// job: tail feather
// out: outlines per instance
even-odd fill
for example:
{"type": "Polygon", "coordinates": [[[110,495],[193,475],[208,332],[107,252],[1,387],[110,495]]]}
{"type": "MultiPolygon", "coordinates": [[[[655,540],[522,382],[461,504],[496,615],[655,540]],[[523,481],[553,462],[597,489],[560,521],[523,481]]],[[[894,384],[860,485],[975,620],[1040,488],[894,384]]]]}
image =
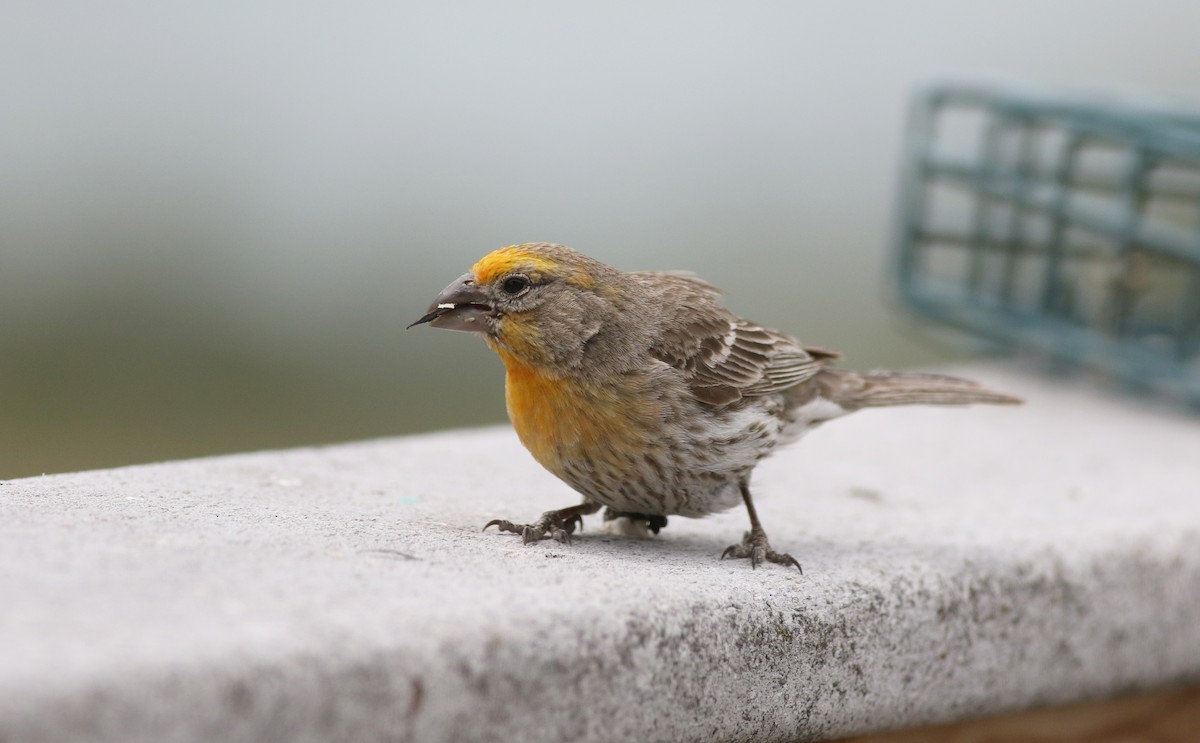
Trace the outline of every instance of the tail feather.
{"type": "Polygon", "coordinates": [[[1019,404],[1023,402],[1020,398],[992,390],[972,381],[945,375],[928,373],[879,371],[860,373],[837,370],[826,370],[838,376],[830,392],[830,399],[849,409],[914,404],[947,405],[986,404],[1019,404]]]}

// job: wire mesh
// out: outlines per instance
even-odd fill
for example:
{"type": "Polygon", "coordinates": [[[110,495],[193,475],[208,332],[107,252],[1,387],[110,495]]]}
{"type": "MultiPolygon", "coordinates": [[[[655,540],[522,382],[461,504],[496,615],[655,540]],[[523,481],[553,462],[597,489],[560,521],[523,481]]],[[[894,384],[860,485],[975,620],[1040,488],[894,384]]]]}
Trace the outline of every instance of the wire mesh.
{"type": "Polygon", "coordinates": [[[1200,405],[1200,112],[1129,102],[1073,100],[1027,92],[945,84],[926,91],[914,101],[910,117],[897,244],[899,280],[904,299],[920,313],[990,337],[1045,351],[1060,360],[1103,368],[1134,386],[1166,389],[1200,405]]]}

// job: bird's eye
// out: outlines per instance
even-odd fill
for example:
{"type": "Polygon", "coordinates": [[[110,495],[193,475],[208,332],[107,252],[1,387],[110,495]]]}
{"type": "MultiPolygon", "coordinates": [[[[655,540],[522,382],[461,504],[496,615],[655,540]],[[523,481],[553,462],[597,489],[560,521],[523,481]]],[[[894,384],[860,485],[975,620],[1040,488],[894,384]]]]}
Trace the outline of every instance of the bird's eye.
{"type": "Polygon", "coordinates": [[[524,276],[518,275],[513,275],[504,280],[501,287],[505,293],[512,295],[516,295],[521,293],[529,287],[530,283],[529,279],[524,276]]]}

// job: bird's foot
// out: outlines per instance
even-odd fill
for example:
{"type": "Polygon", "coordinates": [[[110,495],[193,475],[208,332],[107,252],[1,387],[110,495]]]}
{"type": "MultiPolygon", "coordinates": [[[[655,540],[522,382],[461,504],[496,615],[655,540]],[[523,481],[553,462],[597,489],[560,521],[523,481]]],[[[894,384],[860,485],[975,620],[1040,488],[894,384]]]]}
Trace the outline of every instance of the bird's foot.
{"type": "Polygon", "coordinates": [[[739,544],[731,545],[725,549],[721,556],[722,561],[727,557],[740,558],[749,558],[753,569],[757,568],[759,564],[765,561],[783,565],[794,565],[803,575],[803,570],[799,562],[789,554],[776,552],[771,547],[764,531],[758,530],[754,530],[745,533],[743,541],[739,544]]]}
{"type": "Polygon", "coordinates": [[[642,538],[647,538],[650,532],[657,535],[661,529],[667,526],[668,521],[666,515],[648,514],[619,511],[610,507],[605,509],[603,516],[606,529],[625,536],[636,536],[642,538]],[[618,523],[614,528],[613,522],[617,522],[620,518],[628,520],[622,524],[618,523]]]}
{"type": "Polygon", "coordinates": [[[495,519],[484,525],[483,530],[496,525],[500,531],[521,534],[524,545],[549,537],[563,544],[570,544],[570,536],[575,530],[577,525],[582,532],[582,514],[578,506],[569,508],[545,512],[533,524],[515,524],[506,520],[495,519]]]}

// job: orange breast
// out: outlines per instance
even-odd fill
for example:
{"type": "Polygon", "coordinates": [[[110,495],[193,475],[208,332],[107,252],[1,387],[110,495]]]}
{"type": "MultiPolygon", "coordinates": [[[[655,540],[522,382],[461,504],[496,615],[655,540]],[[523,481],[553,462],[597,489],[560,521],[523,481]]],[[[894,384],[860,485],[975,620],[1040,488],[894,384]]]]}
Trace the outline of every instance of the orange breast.
{"type": "Polygon", "coordinates": [[[506,368],[506,399],[509,415],[523,444],[544,467],[561,476],[570,460],[608,459],[615,455],[636,456],[646,445],[651,425],[657,418],[657,405],[634,389],[615,384],[603,385],[586,383],[576,379],[551,377],[501,351],[506,368]]]}

